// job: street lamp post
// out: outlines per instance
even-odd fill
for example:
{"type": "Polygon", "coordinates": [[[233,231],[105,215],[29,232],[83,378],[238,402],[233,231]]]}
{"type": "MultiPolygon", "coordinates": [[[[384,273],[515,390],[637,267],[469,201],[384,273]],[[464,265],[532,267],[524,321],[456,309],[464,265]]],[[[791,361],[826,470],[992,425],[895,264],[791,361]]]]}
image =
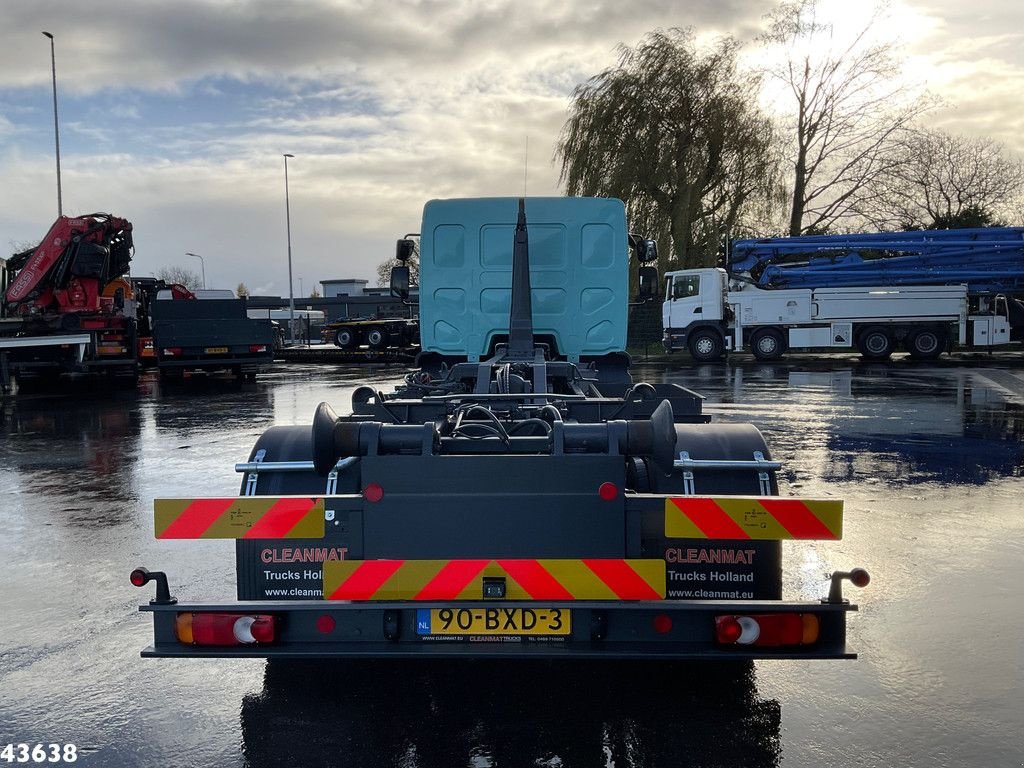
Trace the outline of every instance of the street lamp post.
{"type": "Polygon", "coordinates": [[[202,279],[202,285],[203,289],[206,289],[205,276],[205,264],[204,260],[202,256],[198,254],[190,252],[186,252],[186,256],[194,257],[199,259],[201,263],[202,279]]]}
{"type": "Polygon", "coordinates": [[[294,311],[294,298],[292,268],[292,251],[290,231],[290,207],[288,173],[288,158],[294,158],[294,154],[284,153],[284,160],[286,203],[286,220],[288,263],[289,285],[289,302],[290,318],[289,323],[290,341],[294,346],[295,340],[294,311]]]}
{"type": "Polygon", "coordinates": [[[43,31],[42,34],[50,40],[51,52],[52,81],[53,93],[53,106],[55,133],[57,187],[58,217],[62,216],[62,201],[61,178],[59,133],[58,120],[57,97],[54,36],[50,32],[43,31]]]}

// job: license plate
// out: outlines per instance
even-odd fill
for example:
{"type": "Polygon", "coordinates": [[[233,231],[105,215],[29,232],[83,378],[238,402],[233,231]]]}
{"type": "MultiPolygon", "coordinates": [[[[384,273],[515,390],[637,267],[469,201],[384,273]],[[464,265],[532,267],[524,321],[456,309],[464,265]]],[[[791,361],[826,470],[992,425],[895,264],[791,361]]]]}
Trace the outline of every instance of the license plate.
{"type": "Polygon", "coordinates": [[[228,347],[208,347],[204,350],[206,354],[223,354],[228,353],[229,350],[228,347]]]}
{"type": "Polygon", "coordinates": [[[489,607],[485,608],[448,608],[419,610],[417,614],[417,634],[422,635],[464,635],[547,636],[568,636],[571,631],[571,618],[569,609],[553,608],[510,608],[489,607]]]}

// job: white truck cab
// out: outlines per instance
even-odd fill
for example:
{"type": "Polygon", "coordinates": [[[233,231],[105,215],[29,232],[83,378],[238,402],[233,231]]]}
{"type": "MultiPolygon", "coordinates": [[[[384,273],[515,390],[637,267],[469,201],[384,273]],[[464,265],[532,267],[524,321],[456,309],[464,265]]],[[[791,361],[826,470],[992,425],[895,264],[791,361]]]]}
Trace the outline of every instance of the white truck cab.
{"type": "Polygon", "coordinates": [[[720,358],[726,348],[724,335],[726,315],[726,294],[728,287],[727,273],[721,267],[670,272],[665,275],[665,301],[663,305],[663,342],[668,352],[681,348],[690,350],[695,359],[711,360],[720,358]]]}

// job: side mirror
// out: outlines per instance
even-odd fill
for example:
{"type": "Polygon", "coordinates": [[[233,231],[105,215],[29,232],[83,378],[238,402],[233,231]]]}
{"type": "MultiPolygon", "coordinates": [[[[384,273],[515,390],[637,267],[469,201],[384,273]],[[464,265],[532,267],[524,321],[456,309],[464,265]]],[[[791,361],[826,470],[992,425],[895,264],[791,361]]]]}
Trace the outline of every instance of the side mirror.
{"type": "Polygon", "coordinates": [[[638,296],[641,301],[655,300],[658,296],[659,277],[657,268],[652,266],[640,266],[638,272],[638,296]]]}
{"type": "Polygon", "coordinates": [[[390,278],[390,292],[391,296],[405,300],[409,298],[410,276],[410,269],[405,263],[392,267],[390,278]]]}
{"type": "Polygon", "coordinates": [[[640,264],[649,264],[657,261],[658,255],[657,242],[652,239],[646,239],[634,234],[629,234],[629,242],[633,249],[634,254],[640,264]]]}
{"type": "Polygon", "coordinates": [[[408,239],[399,239],[396,244],[396,259],[404,265],[414,254],[415,250],[415,241],[408,239]]]}

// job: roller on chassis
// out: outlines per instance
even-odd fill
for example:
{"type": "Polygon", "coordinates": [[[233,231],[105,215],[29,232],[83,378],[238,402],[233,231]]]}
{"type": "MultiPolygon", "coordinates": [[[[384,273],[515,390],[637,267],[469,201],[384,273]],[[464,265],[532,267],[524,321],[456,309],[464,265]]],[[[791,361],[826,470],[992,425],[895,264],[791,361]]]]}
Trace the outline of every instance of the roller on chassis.
{"type": "MultiPolygon", "coordinates": [[[[351,413],[340,417],[326,402],[318,407],[311,426],[280,426],[264,432],[239,470],[243,477],[240,497],[157,499],[154,531],[159,540],[216,538],[236,540],[237,601],[180,604],[170,593],[165,573],[135,569],[132,584],[156,584],[156,598],[140,608],[153,616],[154,641],[145,656],[197,657],[472,656],[619,658],[848,658],[846,618],[856,608],[843,598],[841,583],[868,584],[864,569],[834,573],[823,600],[793,602],[782,597],[781,548],[784,540],[834,540],[842,537],[842,501],[778,497],[777,463],[754,425],[709,423],[699,395],[680,386],[633,383],[624,349],[629,249],[640,260],[640,300],[652,300],[654,242],[628,234],[620,201],[566,198],[498,199],[428,202],[421,230],[421,297],[423,346],[418,368],[390,395],[362,386],[353,393],[351,413]],[[455,312],[451,303],[456,294],[481,312],[455,312]]],[[[399,273],[394,282],[400,295],[408,277],[399,273]]]]}

